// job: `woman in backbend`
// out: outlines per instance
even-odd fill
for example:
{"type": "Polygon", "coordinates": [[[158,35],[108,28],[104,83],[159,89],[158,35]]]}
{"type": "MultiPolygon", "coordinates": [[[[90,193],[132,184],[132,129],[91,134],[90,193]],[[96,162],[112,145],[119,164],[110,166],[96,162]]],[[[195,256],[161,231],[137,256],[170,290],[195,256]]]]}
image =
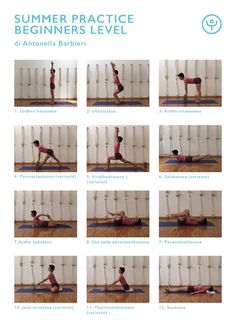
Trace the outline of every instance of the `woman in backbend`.
{"type": "Polygon", "coordinates": [[[173,150],[172,151],[173,155],[170,157],[174,157],[178,162],[186,162],[190,163],[193,162],[197,162],[208,158],[211,157],[209,154],[205,155],[195,155],[197,156],[187,155],[188,156],[180,154],[179,153],[177,149],[173,150]]]}

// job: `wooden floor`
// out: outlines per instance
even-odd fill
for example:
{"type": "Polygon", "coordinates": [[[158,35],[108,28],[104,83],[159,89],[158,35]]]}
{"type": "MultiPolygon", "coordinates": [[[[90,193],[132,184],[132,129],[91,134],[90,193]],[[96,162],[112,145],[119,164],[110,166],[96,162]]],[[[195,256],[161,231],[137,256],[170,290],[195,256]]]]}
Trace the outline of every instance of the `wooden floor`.
{"type": "MultiPolygon", "coordinates": [[[[171,100],[182,100],[183,102],[183,97],[173,96],[164,96],[160,97],[159,98],[159,106],[168,108],[171,107],[221,107],[222,105],[222,99],[221,97],[211,96],[208,97],[202,96],[202,100],[214,100],[218,103],[216,104],[202,104],[202,102],[199,106],[199,103],[193,104],[184,103],[180,104],[173,104],[169,105],[167,104],[163,104],[166,100],[170,99],[171,100]]],[[[191,96],[190,98],[189,96],[189,100],[195,100],[195,96],[191,96]]]]}
{"type": "MultiPolygon", "coordinates": [[[[159,287],[159,302],[162,303],[221,303],[222,301],[222,294],[205,294],[207,293],[201,294],[197,294],[193,295],[189,294],[163,294],[163,291],[164,293],[166,287],[162,286],[163,287],[159,287]]],[[[221,287],[217,286],[214,287],[218,290],[221,290],[221,287]]]]}
{"type": "MultiPolygon", "coordinates": [[[[41,172],[52,172],[56,173],[61,172],[77,172],[77,163],[62,163],[61,162],[62,166],[67,166],[71,169],[65,170],[40,170],[42,169],[36,170],[18,170],[23,166],[33,166],[33,163],[23,163],[25,164],[19,163],[15,163],[14,168],[15,168],[15,172],[41,172]]],[[[49,166],[47,165],[54,166],[58,166],[58,164],[56,163],[46,163],[45,166],[49,166]]]]}
{"type": "Polygon", "coordinates": [[[49,102],[50,104],[51,100],[49,99],[15,99],[15,103],[14,106],[17,107],[35,107],[39,108],[44,107],[48,108],[53,107],[76,107],[77,105],[77,100],[73,99],[68,99],[64,98],[64,99],[57,98],[54,100],[59,102],[62,101],[69,102],[72,104],[64,105],[55,105],[51,104],[43,105],[31,105],[32,102],[49,102]]]}
{"type": "Polygon", "coordinates": [[[137,105],[116,105],[102,105],[104,106],[98,105],[99,106],[94,105],[94,103],[99,102],[111,102],[116,101],[112,98],[101,98],[95,99],[97,98],[90,98],[92,99],[87,99],[87,106],[102,107],[108,107],[106,108],[113,107],[148,107],[149,105],[149,98],[120,98],[120,101],[138,101],[142,103],[143,104],[137,105]]]}
{"type": "MultiPolygon", "coordinates": [[[[67,292],[63,293],[63,292],[52,293],[47,292],[35,293],[37,292],[29,293],[19,293],[15,292],[15,303],[76,303],[77,301],[77,286],[75,285],[63,285],[63,287],[67,287],[72,289],[74,291],[72,292],[67,292]]],[[[32,285],[15,285],[15,291],[20,288],[32,288],[32,285]]],[[[45,285],[45,288],[50,287],[45,285]]]]}
{"type": "MultiPolygon", "coordinates": [[[[120,227],[115,227],[87,227],[87,237],[149,237],[149,227],[134,226],[124,227],[120,227]]],[[[94,219],[87,219],[87,226],[94,222],[94,219]]],[[[103,222],[110,221],[113,219],[99,219],[98,222],[103,222]]],[[[149,220],[147,219],[143,219],[142,217],[142,221],[148,224],[149,224],[149,220]]]]}
{"type": "Polygon", "coordinates": [[[32,221],[16,221],[15,224],[15,234],[14,232],[15,237],[77,237],[77,222],[75,221],[55,221],[55,222],[60,224],[61,223],[66,224],[71,226],[71,228],[69,229],[65,229],[45,228],[23,229],[21,229],[17,228],[23,224],[32,224],[32,221]]]}
{"type": "MultiPolygon", "coordinates": [[[[140,170],[135,171],[118,170],[120,171],[98,171],[101,172],[134,172],[149,172],[149,164],[135,164],[139,167],[145,168],[144,169],[144,171],[140,170]]],[[[98,166],[99,167],[107,167],[106,164],[98,164],[100,165],[92,164],[87,164],[87,172],[94,172],[91,170],[98,166]]],[[[131,167],[133,166],[123,163],[116,163],[116,164],[111,162],[111,165],[109,166],[113,167],[117,166],[118,167],[131,167]]]]}
{"type": "Polygon", "coordinates": [[[163,157],[159,157],[159,171],[162,172],[221,172],[222,168],[221,157],[217,157],[211,158],[216,160],[217,162],[216,164],[212,164],[188,163],[168,164],[165,164],[166,161],[170,159],[170,158],[163,157]]]}
{"type": "MultiPolygon", "coordinates": [[[[110,293],[106,294],[100,293],[102,294],[89,293],[90,290],[95,288],[100,289],[104,289],[104,285],[102,286],[88,286],[87,289],[87,302],[90,303],[148,303],[149,301],[149,286],[135,286],[136,287],[134,288],[139,288],[144,290],[144,293],[110,293]]],[[[118,286],[113,287],[109,289],[117,289],[122,288],[118,286]]],[[[134,286],[130,286],[133,288],[134,286]]]]}
{"type": "MultiPolygon", "coordinates": [[[[222,222],[220,217],[207,217],[208,221],[209,221],[215,224],[215,226],[195,226],[185,227],[181,226],[173,227],[159,227],[159,237],[222,237],[222,222]]],[[[165,218],[160,218],[160,221],[176,221],[176,219],[163,217],[165,218]]]]}

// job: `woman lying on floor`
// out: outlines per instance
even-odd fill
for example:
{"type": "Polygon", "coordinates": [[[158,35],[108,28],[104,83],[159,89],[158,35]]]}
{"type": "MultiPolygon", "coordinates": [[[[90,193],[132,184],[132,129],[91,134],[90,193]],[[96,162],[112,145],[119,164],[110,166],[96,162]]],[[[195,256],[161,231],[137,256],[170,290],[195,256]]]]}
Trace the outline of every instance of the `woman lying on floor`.
{"type": "Polygon", "coordinates": [[[114,220],[114,224],[117,225],[141,225],[142,223],[141,219],[139,218],[135,219],[131,219],[126,216],[124,211],[121,211],[116,213],[108,212],[109,215],[113,216],[114,220]]]}
{"type": "Polygon", "coordinates": [[[215,293],[214,288],[212,286],[206,287],[200,284],[192,286],[192,285],[186,287],[176,288],[167,288],[164,290],[168,293],[172,293],[184,292],[188,292],[192,295],[202,293],[215,293]]]}
{"type": "Polygon", "coordinates": [[[186,224],[193,225],[197,225],[201,224],[206,225],[207,223],[208,222],[206,217],[194,217],[190,215],[190,211],[187,209],[185,209],[185,210],[179,213],[173,214],[171,214],[171,217],[176,217],[179,225],[188,225],[186,224]]]}
{"type": "Polygon", "coordinates": [[[198,162],[200,161],[211,157],[212,156],[208,154],[206,155],[199,155],[193,156],[191,155],[187,156],[180,154],[179,153],[177,149],[176,149],[172,151],[173,155],[170,157],[174,157],[178,162],[185,162],[189,163],[194,162],[198,162]]]}

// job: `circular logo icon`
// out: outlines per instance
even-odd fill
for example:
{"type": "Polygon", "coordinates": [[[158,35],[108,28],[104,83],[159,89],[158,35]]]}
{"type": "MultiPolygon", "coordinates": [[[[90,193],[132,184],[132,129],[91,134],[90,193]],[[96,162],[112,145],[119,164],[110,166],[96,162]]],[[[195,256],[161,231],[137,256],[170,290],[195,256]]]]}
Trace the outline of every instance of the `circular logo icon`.
{"type": "Polygon", "coordinates": [[[221,21],[220,17],[214,14],[210,14],[206,16],[205,16],[202,21],[202,27],[205,32],[209,34],[214,34],[218,33],[221,29],[222,25],[222,21],[221,21]]]}

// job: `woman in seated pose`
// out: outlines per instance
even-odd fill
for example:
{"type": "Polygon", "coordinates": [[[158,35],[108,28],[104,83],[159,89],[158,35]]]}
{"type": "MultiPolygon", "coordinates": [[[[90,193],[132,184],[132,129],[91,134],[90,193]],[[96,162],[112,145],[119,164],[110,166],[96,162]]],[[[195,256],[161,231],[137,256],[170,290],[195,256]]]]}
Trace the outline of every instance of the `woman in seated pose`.
{"type": "Polygon", "coordinates": [[[214,288],[212,286],[206,287],[200,284],[191,286],[193,285],[191,285],[186,287],[171,288],[167,288],[164,290],[168,293],[175,292],[187,292],[191,294],[192,295],[202,293],[215,293],[214,288]]]}
{"type": "Polygon", "coordinates": [[[141,219],[140,218],[134,219],[136,220],[131,219],[126,216],[124,211],[121,211],[116,213],[108,212],[109,216],[110,214],[114,219],[114,224],[117,225],[141,225],[142,223],[141,219]]]}
{"type": "Polygon", "coordinates": [[[105,290],[108,290],[108,288],[113,286],[117,284],[117,283],[121,283],[120,284],[122,288],[125,292],[133,292],[133,288],[130,288],[130,287],[126,280],[124,276],[125,268],[123,267],[119,267],[119,275],[117,279],[110,284],[105,285],[105,290]]]}
{"type": "Polygon", "coordinates": [[[37,214],[37,211],[33,210],[31,212],[31,216],[33,219],[33,227],[44,227],[55,226],[56,224],[50,216],[49,214],[43,214],[45,213],[37,214]],[[48,220],[46,221],[42,221],[44,220],[40,219],[42,217],[47,217],[48,220]]]}
{"type": "Polygon", "coordinates": [[[179,213],[173,214],[171,214],[171,217],[176,217],[179,225],[197,225],[201,224],[202,225],[206,225],[207,223],[207,218],[205,217],[194,217],[190,215],[190,211],[187,209],[185,209],[185,210],[179,213]]]}
{"type": "Polygon", "coordinates": [[[192,162],[196,162],[212,157],[208,154],[206,155],[202,155],[190,156],[192,155],[187,156],[180,154],[179,153],[177,149],[173,150],[172,151],[173,155],[170,156],[173,157],[179,162],[186,162],[190,163],[192,162]]]}

